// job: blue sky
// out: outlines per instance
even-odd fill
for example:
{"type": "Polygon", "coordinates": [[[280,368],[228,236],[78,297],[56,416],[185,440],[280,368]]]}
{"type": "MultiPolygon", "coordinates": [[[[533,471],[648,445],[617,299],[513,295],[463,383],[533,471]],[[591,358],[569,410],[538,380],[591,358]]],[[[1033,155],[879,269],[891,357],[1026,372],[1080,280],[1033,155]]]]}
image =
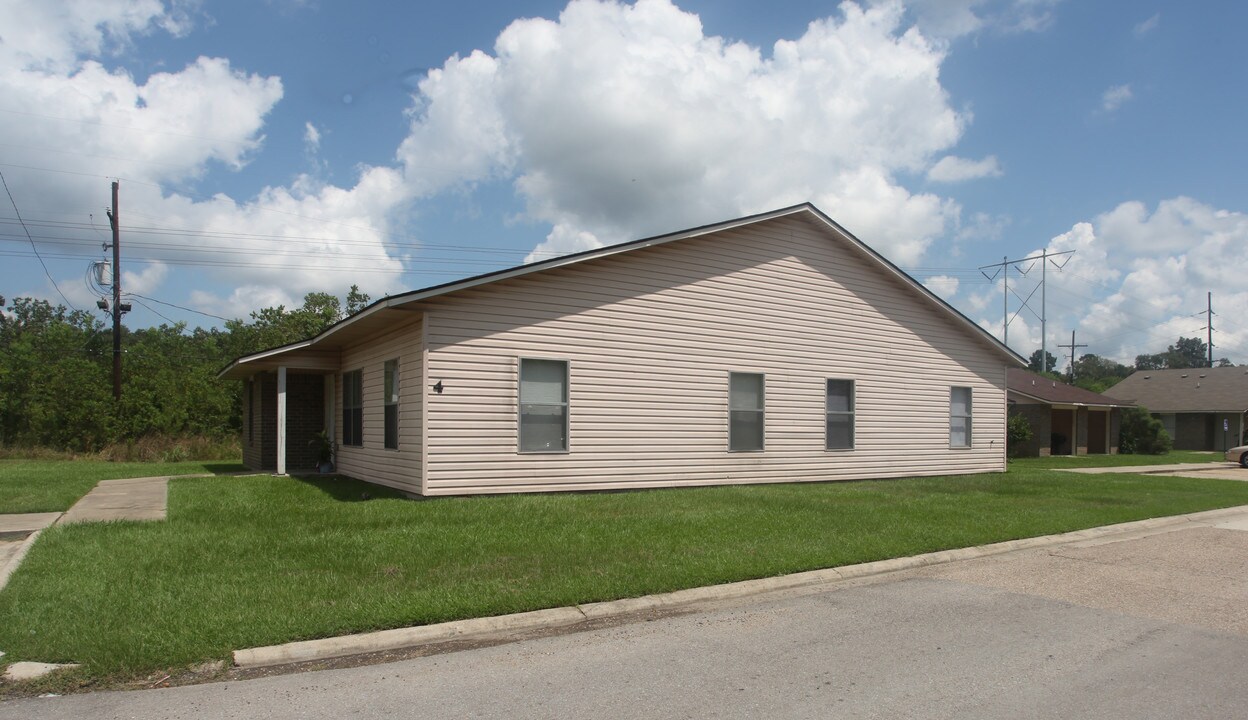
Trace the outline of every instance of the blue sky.
{"type": "MultiPolygon", "coordinates": [[[[141,327],[176,320],[206,326],[321,289],[342,295],[353,282],[377,297],[544,257],[810,201],[1000,337],[1003,288],[976,268],[1048,250],[1076,250],[1065,267],[1048,272],[1048,349],[1057,355],[1073,329],[1087,350],[1125,361],[1204,331],[1206,293],[1213,292],[1215,355],[1248,364],[1248,292],[1242,280],[1248,237],[1241,169],[1248,154],[1244,118],[1248,8],[1239,3],[1083,2],[1052,0],[930,0],[848,3],[667,2],[347,3],[307,0],[239,2],[0,1],[0,165],[14,202],[0,196],[0,296],[36,296],[93,309],[96,295],[83,278],[107,234],[110,179],[120,179],[124,288],[137,294],[127,324],[141,327]]],[[[1009,343],[1026,356],[1040,345],[1039,305],[1010,296],[1009,343]]],[[[1011,288],[1024,298],[1035,288],[1039,268],[1011,273],[1011,288]]]]}

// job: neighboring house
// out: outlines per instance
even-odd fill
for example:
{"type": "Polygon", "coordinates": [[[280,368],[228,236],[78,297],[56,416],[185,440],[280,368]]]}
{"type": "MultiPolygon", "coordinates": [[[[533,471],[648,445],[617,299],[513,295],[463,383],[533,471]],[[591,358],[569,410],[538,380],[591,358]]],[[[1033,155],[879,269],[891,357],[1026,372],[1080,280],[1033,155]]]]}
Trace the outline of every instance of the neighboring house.
{"type": "Polygon", "coordinates": [[[1105,394],[1143,407],[1160,419],[1173,441],[1175,450],[1222,450],[1242,444],[1248,419],[1248,366],[1138,371],[1107,390],[1105,394]]]}
{"type": "Polygon", "coordinates": [[[1029,421],[1033,432],[1033,438],[1014,450],[1017,456],[1118,454],[1121,422],[1121,409],[1133,404],[1048,378],[1024,369],[1010,368],[1008,375],[1009,415],[1021,415],[1029,421]]]}
{"type": "Polygon", "coordinates": [[[312,467],[311,440],[324,427],[336,441],[339,473],[422,495],[613,489],[978,473],[1005,470],[1006,370],[1025,361],[809,204],[548,260],[383,299],[308,340],[237,359],[220,376],[247,381],[243,441],[246,466],[283,472],[312,467]]]}

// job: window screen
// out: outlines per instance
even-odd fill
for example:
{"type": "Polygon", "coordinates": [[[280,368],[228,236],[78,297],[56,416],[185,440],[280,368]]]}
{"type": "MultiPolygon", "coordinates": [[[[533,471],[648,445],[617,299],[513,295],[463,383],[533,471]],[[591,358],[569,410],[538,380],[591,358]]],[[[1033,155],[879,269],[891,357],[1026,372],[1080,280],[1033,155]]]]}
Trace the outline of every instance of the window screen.
{"type": "Polygon", "coordinates": [[[760,451],[764,449],[764,392],[765,384],[764,375],[751,373],[729,373],[729,451],[760,451]]]}
{"type": "Polygon", "coordinates": [[[852,449],[854,445],[854,384],[852,380],[841,380],[829,379],[826,383],[826,448],[830,450],[839,449],[852,449]]]}
{"type": "Polygon", "coordinates": [[[342,411],[342,430],[343,436],[342,445],[347,446],[362,446],[362,371],[358,370],[342,374],[342,390],[343,394],[342,411]]]}
{"type": "Polygon", "coordinates": [[[521,452],[559,452],[568,451],[568,363],[564,361],[532,359],[520,359],[519,411],[519,448],[521,452]]]}
{"type": "Polygon", "coordinates": [[[398,359],[392,359],[384,363],[383,405],[384,409],[384,447],[388,449],[398,449],[399,377],[398,370],[398,359]]]}
{"type": "Polygon", "coordinates": [[[950,398],[950,447],[971,447],[972,416],[972,395],[971,388],[963,387],[952,387],[950,398]]]}

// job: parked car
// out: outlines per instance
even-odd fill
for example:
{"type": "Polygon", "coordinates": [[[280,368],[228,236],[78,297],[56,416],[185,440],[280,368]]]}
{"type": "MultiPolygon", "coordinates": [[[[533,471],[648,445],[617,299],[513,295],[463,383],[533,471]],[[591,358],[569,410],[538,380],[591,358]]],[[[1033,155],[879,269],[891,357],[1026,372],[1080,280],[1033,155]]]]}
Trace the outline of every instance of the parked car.
{"type": "Polygon", "coordinates": [[[1243,468],[1248,468],[1248,445],[1237,446],[1226,451],[1225,456],[1225,460],[1233,462],[1238,462],[1243,468]]]}

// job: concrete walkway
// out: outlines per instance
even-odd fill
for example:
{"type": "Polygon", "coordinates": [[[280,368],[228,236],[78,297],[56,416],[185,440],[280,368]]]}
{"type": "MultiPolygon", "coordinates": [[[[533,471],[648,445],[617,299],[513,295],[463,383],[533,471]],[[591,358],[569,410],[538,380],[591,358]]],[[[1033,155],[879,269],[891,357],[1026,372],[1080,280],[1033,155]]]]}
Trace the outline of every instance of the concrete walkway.
{"type": "Polygon", "coordinates": [[[54,523],[62,514],[57,512],[44,513],[12,514],[5,515],[0,514],[0,590],[6,585],[9,578],[19,565],[40,531],[54,523]]]}
{"type": "Polygon", "coordinates": [[[162,520],[166,519],[169,477],[157,477],[105,480],[100,482],[65,513],[61,523],[70,523],[121,520],[162,520]]]}
{"type": "Polygon", "coordinates": [[[0,590],[5,586],[42,530],[54,524],[124,520],[165,520],[167,511],[167,491],[168,477],[151,477],[102,481],[64,513],[56,512],[16,514],[0,514],[0,590]]]}
{"type": "Polygon", "coordinates": [[[1220,461],[1205,463],[1185,463],[1162,465],[1128,466],[1060,469],[1060,471],[1089,474],[1126,473],[1135,474],[1150,474],[1180,477],[1227,479],[1231,480],[1248,481],[1248,470],[1233,462],[1220,461]]]}

